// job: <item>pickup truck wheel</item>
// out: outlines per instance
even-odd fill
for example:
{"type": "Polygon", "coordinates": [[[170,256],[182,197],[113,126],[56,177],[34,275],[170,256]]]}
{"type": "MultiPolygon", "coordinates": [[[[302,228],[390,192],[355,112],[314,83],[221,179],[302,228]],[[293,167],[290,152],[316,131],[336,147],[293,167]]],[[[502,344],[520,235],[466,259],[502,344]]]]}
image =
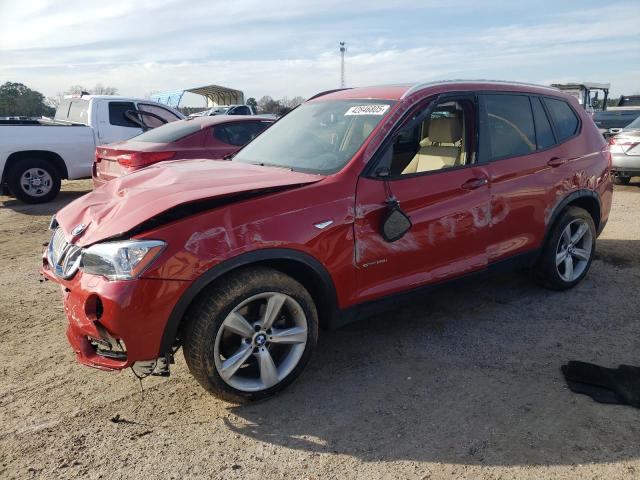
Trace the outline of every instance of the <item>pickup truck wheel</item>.
{"type": "Polygon", "coordinates": [[[190,372],[205,389],[222,399],[236,403],[243,403],[268,397],[285,388],[300,374],[311,357],[317,341],[318,329],[317,311],[311,296],[299,282],[279,271],[262,267],[251,267],[236,272],[208,288],[189,310],[185,319],[187,323],[183,346],[185,358],[190,372]]]}
{"type": "Polygon", "coordinates": [[[46,159],[36,158],[25,158],[19,160],[17,164],[11,169],[6,180],[12,193],[19,199],[25,202],[34,204],[47,202],[56,197],[60,190],[61,184],[60,174],[54,165],[46,159]]]}
{"type": "Polygon", "coordinates": [[[545,287],[556,290],[564,290],[574,287],[586,276],[595,253],[596,230],[594,222],[590,214],[582,208],[574,207],[569,207],[555,224],[534,272],[536,279],[545,287]]]}

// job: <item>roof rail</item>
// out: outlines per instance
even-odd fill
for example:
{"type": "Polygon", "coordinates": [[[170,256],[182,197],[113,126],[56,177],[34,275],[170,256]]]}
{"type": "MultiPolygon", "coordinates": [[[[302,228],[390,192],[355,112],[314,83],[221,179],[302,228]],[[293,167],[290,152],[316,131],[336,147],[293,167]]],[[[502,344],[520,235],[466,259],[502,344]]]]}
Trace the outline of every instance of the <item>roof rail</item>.
{"type": "Polygon", "coordinates": [[[550,90],[558,90],[555,88],[543,85],[523,82],[481,79],[470,80],[460,79],[450,80],[434,81],[414,84],[414,85],[402,94],[401,99],[403,99],[415,92],[431,86],[446,84],[463,83],[484,83],[506,85],[519,85],[530,86],[549,89],[550,90]]]}
{"type": "Polygon", "coordinates": [[[327,95],[336,92],[345,90],[352,89],[352,87],[345,87],[341,88],[323,91],[307,99],[306,101],[309,101],[325,95],[327,95]]]}

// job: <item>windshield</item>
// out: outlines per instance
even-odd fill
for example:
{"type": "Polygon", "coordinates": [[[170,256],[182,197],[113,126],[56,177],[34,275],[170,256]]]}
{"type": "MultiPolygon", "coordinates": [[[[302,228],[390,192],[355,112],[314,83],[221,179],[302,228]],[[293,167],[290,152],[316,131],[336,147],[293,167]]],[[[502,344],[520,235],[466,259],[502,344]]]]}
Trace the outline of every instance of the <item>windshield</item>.
{"type": "Polygon", "coordinates": [[[281,119],[250,143],[235,156],[233,161],[282,167],[309,173],[328,174],[338,171],[347,163],[361,146],[381,120],[386,116],[395,102],[384,100],[360,100],[356,99],[305,103],[281,119]]]}

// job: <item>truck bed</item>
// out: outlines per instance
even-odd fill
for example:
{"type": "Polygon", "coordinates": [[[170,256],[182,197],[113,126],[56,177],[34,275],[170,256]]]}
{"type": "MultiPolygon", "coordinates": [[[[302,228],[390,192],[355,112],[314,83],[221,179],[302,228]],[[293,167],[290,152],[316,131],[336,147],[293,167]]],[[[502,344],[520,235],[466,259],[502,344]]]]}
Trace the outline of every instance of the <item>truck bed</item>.
{"type": "Polygon", "coordinates": [[[14,120],[8,120],[2,119],[0,122],[0,126],[6,125],[17,126],[69,126],[84,127],[87,125],[56,121],[51,119],[36,119],[14,120]]]}

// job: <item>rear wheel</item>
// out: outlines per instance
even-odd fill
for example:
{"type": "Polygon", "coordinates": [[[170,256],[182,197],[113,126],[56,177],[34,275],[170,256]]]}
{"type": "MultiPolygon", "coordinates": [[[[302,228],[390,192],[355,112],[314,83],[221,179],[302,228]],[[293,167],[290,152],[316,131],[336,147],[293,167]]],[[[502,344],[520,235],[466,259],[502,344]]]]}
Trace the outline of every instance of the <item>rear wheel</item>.
{"type": "Polygon", "coordinates": [[[234,273],[207,289],[187,314],[187,327],[184,340],[184,352],[188,367],[199,383],[211,393],[226,400],[238,403],[269,397],[287,386],[299,375],[310,358],[317,342],[318,323],[316,309],[311,297],[304,287],[294,279],[278,271],[261,267],[255,267],[234,273]]]}
{"type": "Polygon", "coordinates": [[[25,202],[34,204],[47,202],[56,197],[60,190],[61,184],[61,179],[60,174],[57,169],[50,161],[40,158],[25,158],[19,160],[8,173],[7,183],[12,193],[19,199],[25,202]]]}
{"type": "Polygon", "coordinates": [[[595,251],[596,227],[590,214],[582,208],[574,207],[569,207],[561,216],[554,226],[546,245],[535,269],[536,278],[546,287],[558,290],[564,290],[575,286],[585,277],[591,264],[595,251]]]}

